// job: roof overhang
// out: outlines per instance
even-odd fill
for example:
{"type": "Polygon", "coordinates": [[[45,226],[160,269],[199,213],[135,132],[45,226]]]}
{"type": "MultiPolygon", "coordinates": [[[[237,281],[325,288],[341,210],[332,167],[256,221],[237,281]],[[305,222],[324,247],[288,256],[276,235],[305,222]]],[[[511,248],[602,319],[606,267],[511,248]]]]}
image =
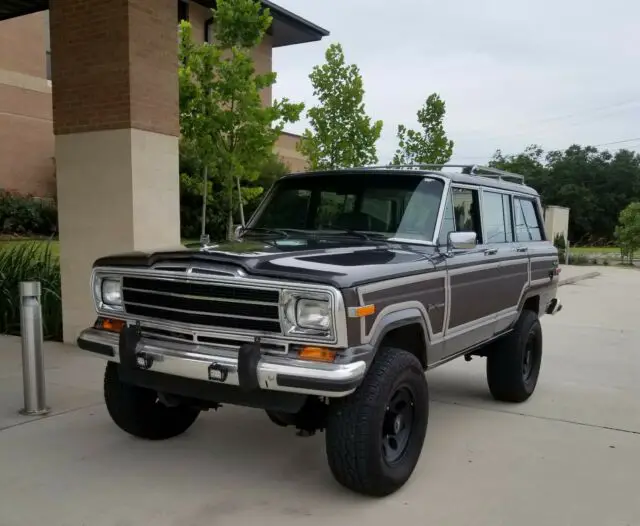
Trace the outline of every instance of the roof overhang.
{"type": "MultiPolygon", "coordinates": [[[[273,37],[273,47],[280,47],[318,41],[329,35],[328,31],[297,15],[267,0],[262,0],[262,4],[269,9],[273,18],[273,22],[269,32],[273,37]]],[[[47,10],[49,6],[49,0],[0,0],[0,21],[47,10]]],[[[215,0],[194,0],[199,4],[211,8],[215,6],[215,0]]]]}

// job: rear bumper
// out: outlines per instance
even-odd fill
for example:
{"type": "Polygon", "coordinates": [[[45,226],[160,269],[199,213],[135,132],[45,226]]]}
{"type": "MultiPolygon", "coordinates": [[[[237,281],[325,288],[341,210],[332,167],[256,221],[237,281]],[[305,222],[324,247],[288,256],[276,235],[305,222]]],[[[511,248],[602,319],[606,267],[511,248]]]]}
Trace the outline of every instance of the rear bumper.
{"type": "Polygon", "coordinates": [[[554,297],[547,305],[546,310],[545,308],[545,313],[553,315],[561,311],[562,309],[562,305],[558,299],[554,297]]]}
{"type": "Polygon", "coordinates": [[[79,348],[140,371],[149,371],[189,379],[208,382],[213,385],[221,385],[240,388],[304,394],[328,397],[342,397],[353,393],[364,377],[367,367],[365,360],[342,364],[309,362],[285,357],[267,355],[258,353],[253,359],[244,359],[245,353],[188,343],[152,339],[142,337],[123,347],[122,335],[90,328],[82,332],[77,341],[79,348]],[[254,380],[247,385],[246,377],[254,380]],[[131,358],[123,357],[123,353],[131,358]]]}

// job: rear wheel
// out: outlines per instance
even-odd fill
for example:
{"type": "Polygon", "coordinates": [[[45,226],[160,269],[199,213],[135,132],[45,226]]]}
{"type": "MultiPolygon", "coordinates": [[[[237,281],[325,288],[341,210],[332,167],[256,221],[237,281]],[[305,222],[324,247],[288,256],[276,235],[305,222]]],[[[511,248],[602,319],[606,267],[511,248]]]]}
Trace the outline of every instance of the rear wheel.
{"type": "Polygon", "coordinates": [[[156,392],[148,389],[124,383],[120,379],[118,373],[118,364],[109,361],[105,372],[104,383],[104,396],[108,412],[116,425],[126,432],[137,437],[152,440],[162,440],[172,438],[185,432],[195,421],[200,413],[200,409],[184,405],[179,405],[170,407],[161,402],[156,392]]]}
{"type": "Polygon", "coordinates": [[[512,402],[524,402],[532,395],[537,385],[542,361],[542,330],[538,316],[534,311],[524,310],[521,314],[512,332],[502,339],[495,343],[487,355],[487,376],[489,388],[493,397],[497,400],[512,402]]]}
{"type": "Polygon", "coordinates": [[[393,348],[381,348],[359,389],[348,397],[334,401],[330,404],[326,435],[326,446],[329,465],[334,476],[339,483],[356,492],[373,496],[386,496],[396,491],[406,483],[415,469],[421,453],[427,429],[428,415],[428,392],[426,379],[420,361],[407,351],[393,348]]]}

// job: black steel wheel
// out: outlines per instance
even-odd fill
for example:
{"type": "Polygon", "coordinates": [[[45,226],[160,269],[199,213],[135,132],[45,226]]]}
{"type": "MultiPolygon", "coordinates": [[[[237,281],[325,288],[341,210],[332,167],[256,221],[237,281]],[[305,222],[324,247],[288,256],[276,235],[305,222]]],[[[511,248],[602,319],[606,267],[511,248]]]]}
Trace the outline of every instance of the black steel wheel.
{"type": "Polygon", "coordinates": [[[356,492],[377,497],[385,496],[395,492],[405,484],[413,473],[421,454],[427,430],[429,397],[426,379],[420,361],[409,352],[394,348],[381,348],[361,385],[355,393],[343,399],[333,400],[330,405],[326,432],[326,445],[328,462],[333,475],[340,484],[356,492]]]}
{"type": "Polygon", "coordinates": [[[386,409],[382,427],[382,436],[383,458],[388,464],[392,464],[400,459],[407,449],[413,429],[413,424],[415,417],[415,403],[412,392],[409,388],[402,386],[393,395],[386,409]]]}
{"type": "Polygon", "coordinates": [[[487,374],[488,384],[493,397],[497,400],[512,402],[525,402],[533,393],[537,385],[541,367],[543,343],[542,330],[539,319],[536,313],[526,309],[521,314],[512,332],[508,335],[494,344],[487,354],[487,374]]]}

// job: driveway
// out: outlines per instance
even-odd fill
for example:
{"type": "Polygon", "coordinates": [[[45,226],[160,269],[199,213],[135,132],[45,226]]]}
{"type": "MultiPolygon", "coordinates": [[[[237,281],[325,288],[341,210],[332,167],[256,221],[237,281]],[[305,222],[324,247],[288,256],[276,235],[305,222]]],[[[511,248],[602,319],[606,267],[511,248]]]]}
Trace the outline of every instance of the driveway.
{"type": "Polygon", "coordinates": [[[560,288],[564,311],[544,321],[545,354],[539,388],[528,404],[516,405],[499,404],[489,398],[482,359],[455,362],[428,374],[432,399],[429,431],[420,464],[408,485],[391,497],[377,501],[351,494],[334,483],[325,463],[323,437],[297,438],[292,431],[274,426],[261,411],[230,408],[204,414],[185,436],[163,443],[148,443],[128,437],[113,426],[100,399],[101,361],[49,344],[47,351],[47,375],[51,406],[62,414],[27,422],[14,414],[20,403],[17,339],[0,339],[0,526],[15,526],[234,525],[383,525],[394,524],[499,526],[560,525],[626,526],[640,524],[640,363],[640,271],[600,267],[603,276],[560,288]]]}

